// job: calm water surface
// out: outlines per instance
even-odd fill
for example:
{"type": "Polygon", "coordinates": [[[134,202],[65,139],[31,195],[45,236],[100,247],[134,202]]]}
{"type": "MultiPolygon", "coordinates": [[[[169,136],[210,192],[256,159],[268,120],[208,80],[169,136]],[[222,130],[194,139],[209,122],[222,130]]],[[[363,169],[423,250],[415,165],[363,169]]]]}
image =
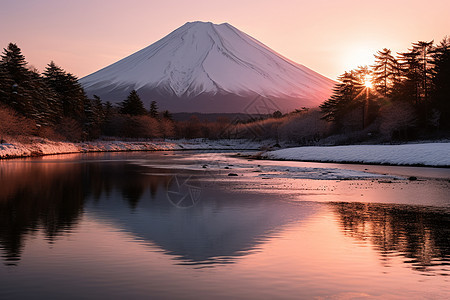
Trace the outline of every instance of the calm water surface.
{"type": "Polygon", "coordinates": [[[39,298],[70,299],[200,299],[329,299],[392,299],[417,298],[450,299],[450,169],[444,169],[259,161],[234,158],[222,153],[115,153],[55,156],[32,159],[0,161],[0,299],[35,299],[39,298]],[[377,174],[364,180],[342,178],[316,180],[321,176],[328,176],[335,167],[377,174]],[[410,176],[419,177],[417,181],[404,180],[410,176]],[[303,173],[292,167],[309,168],[303,173]]]}

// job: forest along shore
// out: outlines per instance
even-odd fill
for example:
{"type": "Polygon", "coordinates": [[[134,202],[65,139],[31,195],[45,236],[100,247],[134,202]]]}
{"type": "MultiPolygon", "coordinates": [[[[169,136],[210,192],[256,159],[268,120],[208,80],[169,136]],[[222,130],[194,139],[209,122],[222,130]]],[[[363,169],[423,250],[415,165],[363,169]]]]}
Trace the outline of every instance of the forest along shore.
{"type": "Polygon", "coordinates": [[[396,165],[429,166],[434,167],[450,167],[450,142],[405,144],[399,145],[359,145],[318,147],[320,146],[306,147],[297,147],[271,151],[270,145],[273,145],[273,141],[258,142],[245,140],[208,140],[204,139],[184,140],[146,141],[95,141],[79,143],[49,141],[45,139],[37,139],[32,143],[24,143],[16,142],[0,144],[0,159],[72,153],[99,152],[142,151],[210,150],[228,150],[232,151],[253,150],[260,151],[257,156],[264,159],[327,162],[396,165]]]}

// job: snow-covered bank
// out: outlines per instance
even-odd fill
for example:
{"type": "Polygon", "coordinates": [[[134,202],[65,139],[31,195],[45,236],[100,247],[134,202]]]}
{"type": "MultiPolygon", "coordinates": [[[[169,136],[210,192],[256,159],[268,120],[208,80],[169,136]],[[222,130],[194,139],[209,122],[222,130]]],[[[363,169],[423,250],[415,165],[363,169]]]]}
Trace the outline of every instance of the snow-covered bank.
{"type": "MultiPolygon", "coordinates": [[[[278,150],[265,153],[262,157],[270,159],[308,161],[357,163],[403,165],[416,165],[450,167],[450,142],[442,143],[406,144],[402,145],[362,145],[319,147],[301,147],[278,150]]],[[[43,139],[36,139],[31,143],[12,142],[0,144],[0,159],[6,158],[23,157],[58,154],[92,152],[135,151],[162,151],[185,150],[259,150],[271,143],[252,142],[243,140],[221,140],[213,141],[201,139],[193,140],[142,141],[96,141],[80,143],[56,142],[43,139]]]]}
{"type": "Polygon", "coordinates": [[[261,143],[252,142],[241,140],[221,140],[213,141],[200,139],[196,140],[151,141],[134,142],[122,141],[97,141],[80,143],[56,142],[43,139],[36,139],[31,143],[26,143],[16,142],[0,144],[0,158],[6,158],[25,157],[47,155],[86,152],[101,152],[124,151],[160,151],[183,150],[255,150],[259,149],[264,145],[261,143]]]}
{"type": "Polygon", "coordinates": [[[321,147],[302,147],[283,149],[266,153],[264,157],[272,159],[308,161],[359,163],[401,165],[416,165],[431,166],[450,167],[450,143],[424,143],[422,144],[384,145],[361,145],[343,146],[321,147]]]}
{"type": "Polygon", "coordinates": [[[46,155],[57,154],[72,153],[81,152],[79,147],[76,143],[57,142],[40,139],[30,143],[24,143],[18,142],[4,143],[0,144],[0,159],[7,158],[24,157],[46,155]]]}

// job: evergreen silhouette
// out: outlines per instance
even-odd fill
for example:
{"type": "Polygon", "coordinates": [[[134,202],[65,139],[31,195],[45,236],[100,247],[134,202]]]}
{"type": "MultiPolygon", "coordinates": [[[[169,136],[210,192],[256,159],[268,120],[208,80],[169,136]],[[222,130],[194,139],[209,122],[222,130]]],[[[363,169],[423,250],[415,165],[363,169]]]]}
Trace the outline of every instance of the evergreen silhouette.
{"type": "Polygon", "coordinates": [[[45,126],[51,126],[57,123],[61,119],[62,108],[58,100],[58,96],[46,83],[39,73],[34,71],[30,71],[30,77],[31,79],[29,83],[30,91],[30,96],[32,100],[32,104],[33,110],[28,116],[36,121],[38,127],[45,126]]]}
{"type": "Polygon", "coordinates": [[[58,66],[52,61],[47,66],[43,74],[45,80],[58,96],[59,102],[63,109],[63,115],[72,118],[82,123],[85,118],[85,107],[87,104],[88,100],[83,89],[79,83],[77,77],[70,73],[68,73],[58,66]]]}
{"type": "Polygon", "coordinates": [[[173,121],[173,117],[171,113],[167,110],[166,110],[162,112],[163,119],[164,119],[168,120],[173,121]]]}
{"type": "Polygon", "coordinates": [[[157,102],[156,101],[152,101],[150,106],[150,110],[149,112],[151,117],[154,118],[158,118],[159,115],[158,110],[157,102]]]}
{"type": "Polygon", "coordinates": [[[17,85],[24,81],[28,79],[28,71],[26,67],[27,63],[23,54],[22,53],[20,48],[14,43],[10,43],[6,49],[5,47],[1,57],[3,66],[8,73],[17,85]]]}
{"type": "Polygon", "coordinates": [[[33,113],[32,100],[29,94],[31,90],[30,85],[30,72],[26,67],[27,63],[23,54],[22,53],[20,48],[14,43],[10,43],[7,48],[5,48],[1,56],[1,64],[9,80],[9,84],[12,84],[10,88],[6,90],[6,95],[4,102],[23,115],[28,116],[33,113]]]}
{"type": "Polygon", "coordinates": [[[431,85],[432,73],[432,61],[433,45],[433,41],[428,42],[420,41],[413,44],[413,49],[419,53],[419,57],[418,57],[420,68],[420,75],[421,85],[420,83],[422,101],[426,103],[429,99],[429,93],[431,85]]]}
{"type": "Polygon", "coordinates": [[[364,88],[364,85],[361,79],[361,75],[355,70],[343,73],[338,79],[338,83],[334,87],[332,96],[321,105],[320,106],[323,114],[323,119],[340,124],[343,120],[346,114],[362,104],[358,98],[364,88]]]}
{"type": "Polygon", "coordinates": [[[433,55],[433,63],[434,67],[433,72],[434,73],[433,82],[434,89],[432,93],[432,103],[439,115],[439,121],[438,128],[450,130],[450,38],[447,37],[442,40],[440,44],[435,47],[433,55]]]}
{"type": "Polygon", "coordinates": [[[2,61],[0,61],[0,102],[5,104],[9,104],[10,96],[12,92],[13,88],[14,82],[10,77],[2,61]]]}
{"type": "Polygon", "coordinates": [[[127,99],[123,101],[120,105],[120,112],[123,114],[134,115],[134,116],[147,114],[147,112],[144,107],[143,103],[136,91],[137,90],[132,90],[128,96],[127,99]]]}
{"type": "Polygon", "coordinates": [[[374,55],[375,59],[375,63],[372,67],[372,74],[375,88],[379,93],[385,97],[389,97],[392,93],[393,85],[399,80],[398,65],[397,61],[391,53],[391,50],[385,48],[379,51],[374,55]]]}
{"type": "Polygon", "coordinates": [[[58,109],[57,96],[53,91],[43,80],[39,73],[34,70],[30,70],[26,67],[27,63],[19,48],[16,44],[10,43],[3,53],[0,65],[0,98],[2,102],[8,105],[24,116],[34,120],[38,128],[42,126],[50,126],[56,122],[60,112],[58,109]]]}
{"type": "Polygon", "coordinates": [[[89,138],[94,139],[100,137],[101,133],[105,120],[105,109],[101,101],[100,97],[94,94],[94,99],[92,99],[87,102],[85,110],[86,114],[86,120],[85,127],[89,138]]]}

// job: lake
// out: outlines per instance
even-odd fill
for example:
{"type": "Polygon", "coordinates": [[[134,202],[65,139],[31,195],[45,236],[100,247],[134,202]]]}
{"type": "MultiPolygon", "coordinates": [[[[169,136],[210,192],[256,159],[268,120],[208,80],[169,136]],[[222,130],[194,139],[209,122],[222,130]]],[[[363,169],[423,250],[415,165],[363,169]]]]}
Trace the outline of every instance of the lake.
{"type": "Polygon", "coordinates": [[[0,161],[0,299],[32,299],[41,298],[64,299],[209,299],[359,299],[450,298],[450,169],[267,161],[237,157],[225,152],[140,152],[61,155],[0,161]]]}

